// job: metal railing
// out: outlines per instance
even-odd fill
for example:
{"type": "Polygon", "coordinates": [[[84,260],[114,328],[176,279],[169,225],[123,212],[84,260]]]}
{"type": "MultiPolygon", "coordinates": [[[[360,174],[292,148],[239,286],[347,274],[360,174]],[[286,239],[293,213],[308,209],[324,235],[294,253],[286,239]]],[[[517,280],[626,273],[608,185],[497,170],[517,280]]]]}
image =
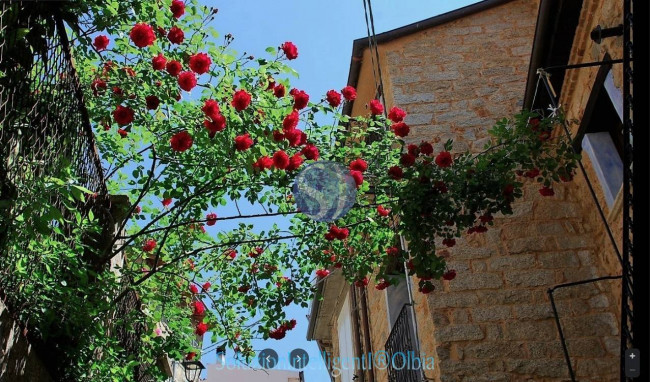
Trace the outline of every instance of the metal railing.
{"type": "Polygon", "coordinates": [[[419,364],[412,361],[419,357],[418,345],[416,339],[413,323],[413,317],[412,306],[405,304],[402,308],[399,315],[394,324],[385,345],[385,350],[388,357],[387,368],[389,382],[419,382],[423,381],[423,376],[421,367],[413,367],[419,364]]]}

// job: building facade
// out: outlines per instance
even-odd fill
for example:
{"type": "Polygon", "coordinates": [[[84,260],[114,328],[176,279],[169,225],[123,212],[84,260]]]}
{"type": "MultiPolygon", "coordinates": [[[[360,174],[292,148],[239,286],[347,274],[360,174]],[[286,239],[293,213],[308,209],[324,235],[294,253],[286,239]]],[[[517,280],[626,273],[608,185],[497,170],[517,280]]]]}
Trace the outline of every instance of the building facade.
{"type": "MultiPolygon", "coordinates": [[[[462,237],[453,248],[441,249],[449,252],[448,266],[459,274],[453,281],[437,281],[435,291],[427,295],[417,292],[417,278],[378,292],[372,283],[363,289],[348,285],[336,271],[317,286],[322,299],[312,304],[308,339],[317,341],[335,381],[565,381],[573,372],[578,380],[609,381],[619,378],[621,281],[615,278],[569,286],[557,286],[622,273],[614,245],[622,246],[622,166],[618,166],[622,77],[622,69],[614,65],[553,72],[550,77],[551,87],[569,120],[579,120],[570,130],[575,149],[581,152],[587,178],[578,173],[572,182],[558,184],[552,197],[539,196],[539,184],[524,181],[524,196],[513,204],[514,215],[495,217],[495,224],[486,233],[462,237]],[[369,354],[377,355],[385,351],[389,354],[414,352],[423,364],[431,357],[433,365],[409,372],[390,364],[362,361],[369,354]],[[566,356],[551,302],[551,294],[565,339],[566,356]],[[342,368],[343,359],[357,360],[342,368]],[[595,199],[603,212],[601,218],[595,199]],[[611,240],[605,222],[613,234],[611,240]],[[590,183],[596,196],[592,199],[590,183]]],[[[454,139],[454,152],[479,152],[489,139],[487,131],[496,120],[514,115],[524,107],[549,113],[550,98],[537,73],[539,68],[622,57],[622,37],[610,37],[597,42],[589,37],[596,25],[606,28],[623,23],[621,0],[488,0],[376,36],[377,52],[368,48],[368,39],[355,40],[348,83],[359,91],[356,101],[346,106],[345,112],[351,116],[368,115],[367,105],[383,84],[386,107],[398,106],[408,112],[405,122],[412,128],[406,143],[433,142],[436,153],[448,139],[454,139]]]]}
{"type": "Polygon", "coordinates": [[[209,364],[207,367],[207,378],[201,381],[210,382],[232,381],[243,382],[304,382],[303,372],[267,369],[261,370],[236,368],[238,369],[230,369],[225,366],[220,366],[216,364],[209,364]]]}

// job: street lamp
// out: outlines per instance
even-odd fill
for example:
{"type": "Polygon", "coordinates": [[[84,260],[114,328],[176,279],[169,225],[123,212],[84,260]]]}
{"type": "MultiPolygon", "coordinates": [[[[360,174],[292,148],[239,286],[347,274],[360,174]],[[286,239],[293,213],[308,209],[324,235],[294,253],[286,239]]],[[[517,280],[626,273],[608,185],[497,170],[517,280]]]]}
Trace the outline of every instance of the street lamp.
{"type": "Polygon", "coordinates": [[[181,363],[184,369],[187,382],[195,382],[203,369],[206,367],[199,361],[185,361],[181,363]]]}

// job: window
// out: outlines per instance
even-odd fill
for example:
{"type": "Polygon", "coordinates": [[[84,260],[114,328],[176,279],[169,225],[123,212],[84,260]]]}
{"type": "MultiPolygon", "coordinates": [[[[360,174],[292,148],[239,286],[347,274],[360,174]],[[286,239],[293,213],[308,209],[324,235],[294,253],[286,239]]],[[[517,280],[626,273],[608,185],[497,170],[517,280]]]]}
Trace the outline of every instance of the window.
{"type": "Polygon", "coordinates": [[[355,357],[352,339],[352,330],[351,313],[349,303],[349,293],[347,293],[338,317],[338,328],[339,354],[337,365],[340,369],[340,381],[345,382],[351,381],[354,376],[354,357],[355,357]]]}
{"type": "Polygon", "coordinates": [[[389,328],[392,328],[400,313],[405,304],[410,303],[407,281],[407,279],[403,273],[402,275],[393,277],[399,278],[399,284],[389,286],[386,290],[386,299],[388,312],[389,328]]]}
{"type": "Polygon", "coordinates": [[[602,189],[607,205],[611,208],[622,185],[623,179],[623,168],[622,157],[624,153],[622,127],[622,115],[623,105],[621,92],[614,84],[611,68],[602,66],[595,80],[593,89],[588,101],[582,123],[574,142],[574,147],[577,152],[582,152],[589,157],[602,189]]]}

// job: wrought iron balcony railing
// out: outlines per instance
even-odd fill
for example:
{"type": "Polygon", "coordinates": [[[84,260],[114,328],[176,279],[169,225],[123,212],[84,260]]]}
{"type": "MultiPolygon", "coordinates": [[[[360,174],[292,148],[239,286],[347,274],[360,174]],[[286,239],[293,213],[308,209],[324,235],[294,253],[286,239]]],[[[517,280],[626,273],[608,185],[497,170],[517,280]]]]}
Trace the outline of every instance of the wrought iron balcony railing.
{"type": "Polygon", "coordinates": [[[388,365],[387,369],[389,382],[419,382],[423,381],[422,369],[419,362],[414,362],[415,359],[419,357],[419,347],[417,343],[417,338],[413,323],[413,313],[411,305],[405,304],[402,309],[392,328],[387,341],[385,345],[385,349],[388,356],[388,365]]]}

